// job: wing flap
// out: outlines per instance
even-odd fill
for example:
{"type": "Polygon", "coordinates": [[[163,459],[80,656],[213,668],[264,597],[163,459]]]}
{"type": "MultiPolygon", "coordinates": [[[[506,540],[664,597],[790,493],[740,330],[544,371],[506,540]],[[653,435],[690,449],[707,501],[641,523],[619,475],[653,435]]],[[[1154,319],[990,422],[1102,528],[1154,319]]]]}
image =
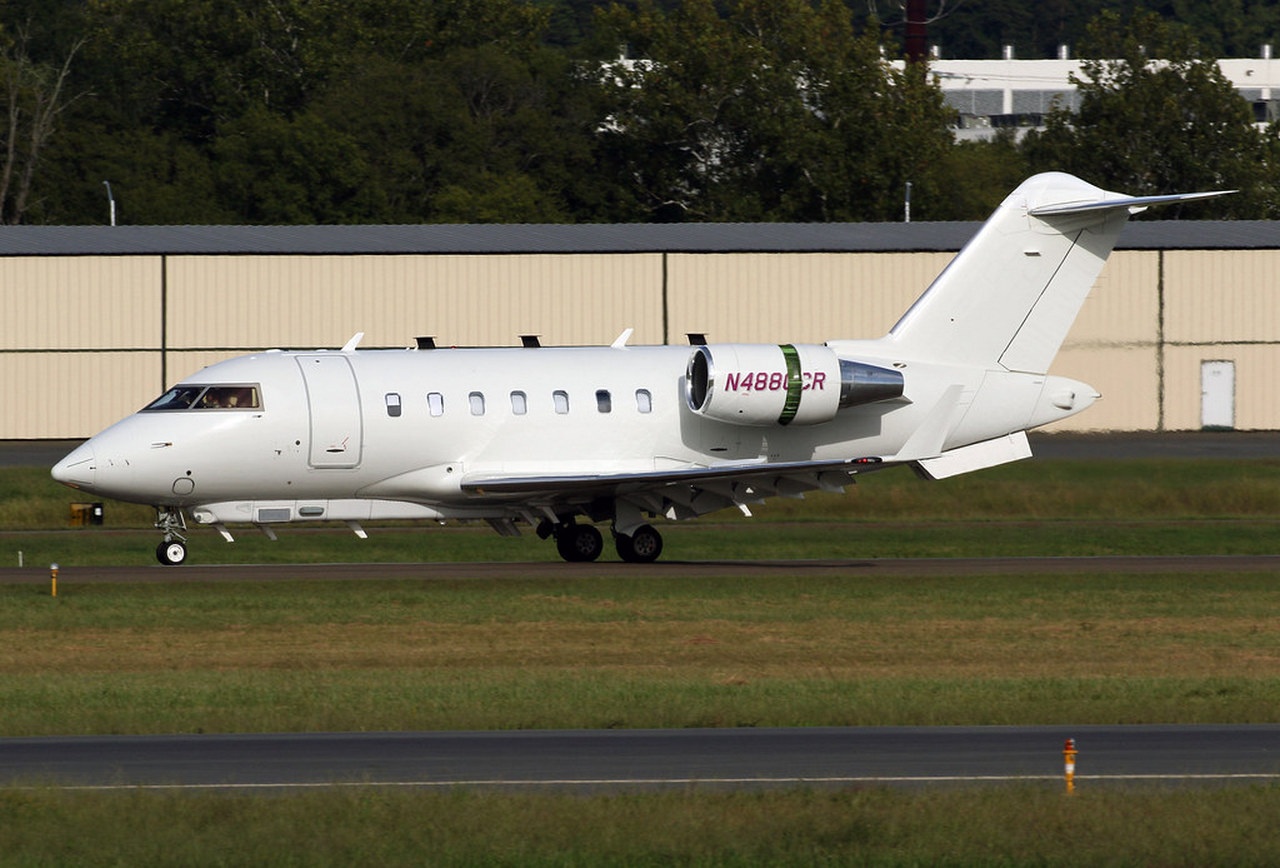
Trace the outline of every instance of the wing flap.
{"type": "Polygon", "coordinates": [[[460,487],[462,491],[479,497],[568,493],[622,494],[629,495],[639,491],[660,489],[666,486],[692,486],[714,492],[716,484],[742,482],[773,488],[769,480],[792,480],[812,476],[811,489],[834,484],[829,475],[823,483],[823,474],[842,473],[852,475],[886,466],[880,456],[827,461],[730,463],[710,466],[697,466],[675,470],[592,474],[588,473],[524,475],[516,474],[503,475],[474,473],[463,478],[460,487]]]}
{"type": "Polygon", "coordinates": [[[684,520],[734,506],[750,515],[748,505],[761,503],[769,496],[800,497],[809,490],[842,491],[857,474],[889,466],[876,456],[845,460],[774,463],[749,462],[659,471],[609,474],[517,475],[472,474],[462,479],[461,490],[478,498],[522,501],[554,513],[556,506],[583,505],[597,498],[609,497],[652,515],[662,515],[672,520],[684,520]]]}

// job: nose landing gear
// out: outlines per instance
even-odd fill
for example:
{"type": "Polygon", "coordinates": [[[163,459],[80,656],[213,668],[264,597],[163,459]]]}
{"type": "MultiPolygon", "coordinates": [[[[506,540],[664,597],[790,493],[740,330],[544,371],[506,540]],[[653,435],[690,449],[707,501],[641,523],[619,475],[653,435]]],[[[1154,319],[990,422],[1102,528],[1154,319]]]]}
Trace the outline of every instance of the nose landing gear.
{"type": "Polygon", "coordinates": [[[167,566],[182,564],[187,556],[186,538],[185,533],[187,529],[184,515],[181,510],[169,507],[157,507],[157,519],[154,526],[163,533],[163,539],[156,549],[156,555],[159,562],[167,566]]]}

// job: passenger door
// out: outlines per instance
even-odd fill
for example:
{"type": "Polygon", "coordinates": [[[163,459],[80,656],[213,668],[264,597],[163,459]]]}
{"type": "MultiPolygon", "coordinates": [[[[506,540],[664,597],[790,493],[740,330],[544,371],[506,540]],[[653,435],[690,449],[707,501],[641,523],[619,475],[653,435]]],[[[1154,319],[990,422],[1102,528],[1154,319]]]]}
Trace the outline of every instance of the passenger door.
{"type": "Polygon", "coordinates": [[[349,361],[345,356],[337,354],[315,354],[296,357],[305,381],[310,415],[310,441],[309,464],[316,468],[353,468],[360,465],[362,450],[362,417],[358,387],[349,361]]]}

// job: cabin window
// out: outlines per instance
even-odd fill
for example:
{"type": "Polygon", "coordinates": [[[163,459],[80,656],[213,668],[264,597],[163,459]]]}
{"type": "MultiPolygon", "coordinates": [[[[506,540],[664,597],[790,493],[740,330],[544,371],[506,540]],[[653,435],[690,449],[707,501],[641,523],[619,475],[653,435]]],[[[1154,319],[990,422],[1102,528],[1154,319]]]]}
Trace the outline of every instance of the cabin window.
{"type": "Polygon", "coordinates": [[[402,413],[402,407],[401,396],[397,393],[392,392],[385,395],[385,402],[387,414],[391,417],[400,417],[402,413]]]}
{"type": "Polygon", "coordinates": [[[427,396],[427,402],[430,415],[436,417],[443,415],[444,411],[444,396],[438,392],[430,392],[427,396]]]}
{"type": "Polygon", "coordinates": [[[607,390],[602,389],[595,392],[598,413],[610,413],[612,408],[611,393],[607,390]]]}
{"type": "Polygon", "coordinates": [[[262,407],[258,385],[249,384],[238,384],[234,385],[182,385],[176,386],[144,408],[144,411],[216,410],[220,409],[235,410],[258,410],[262,407]]]}
{"type": "Polygon", "coordinates": [[[521,391],[512,391],[510,394],[512,413],[515,415],[525,415],[527,412],[527,396],[525,392],[521,391]]]}
{"type": "Polygon", "coordinates": [[[567,414],[569,411],[569,398],[567,392],[563,390],[555,390],[553,393],[553,401],[555,413],[560,414],[567,414]]]}
{"type": "Polygon", "coordinates": [[[638,413],[650,413],[652,410],[652,400],[651,393],[646,389],[639,389],[635,392],[638,413]]]}
{"type": "Polygon", "coordinates": [[[473,416],[483,416],[485,411],[485,403],[483,393],[477,391],[469,392],[468,400],[469,400],[470,411],[473,416]]]}

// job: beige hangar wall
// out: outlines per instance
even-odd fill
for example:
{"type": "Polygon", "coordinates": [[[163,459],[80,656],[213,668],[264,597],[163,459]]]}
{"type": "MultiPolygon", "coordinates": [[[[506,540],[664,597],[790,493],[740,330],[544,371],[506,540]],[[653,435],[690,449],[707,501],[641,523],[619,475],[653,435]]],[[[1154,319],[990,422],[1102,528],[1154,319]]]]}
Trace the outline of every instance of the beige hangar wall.
{"type": "MultiPolygon", "coordinates": [[[[434,335],[440,345],[516,345],[520,334],[539,334],[545,344],[608,344],[625,328],[635,328],[632,343],[684,343],[687,331],[705,333],[711,342],[818,342],[831,338],[873,338],[885,333],[953,255],[944,253],[686,254],[641,253],[560,255],[170,256],[0,258],[0,286],[5,298],[0,355],[0,391],[11,411],[0,416],[0,440],[87,436],[142,405],[188,373],[232,355],[269,347],[336,347],[361,330],[367,346],[409,346],[416,335],[434,335]]],[[[1280,266],[1280,251],[1119,251],[1113,255],[1081,311],[1052,372],[1091,383],[1105,396],[1094,408],[1058,426],[1058,430],[1175,430],[1200,428],[1200,368],[1204,361],[1230,360],[1235,367],[1235,428],[1280,429],[1280,406],[1275,387],[1280,369],[1280,298],[1270,285],[1280,266]]]]}
{"type": "Polygon", "coordinates": [[[161,277],[158,257],[34,257],[0,258],[0,391],[6,410],[0,417],[0,438],[33,439],[87,435],[139,407],[139,396],[154,392],[161,380],[161,277]],[[146,383],[143,392],[133,387],[146,383]]]}
{"type": "Polygon", "coordinates": [[[355,332],[365,332],[364,346],[409,346],[417,335],[435,335],[440,345],[519,345],[519,334],[540,334],[547,345],[610,342],[623,328],[634,327],[636,343],[662,342],[661,254],[624,255],[240,256],[170,256],[168,278],[169,344],[175,348],[341,347],[355,332]]]}
{"type": "Polygon", "coordinates": [[[1280,250],[1243,250],[1239,251],[1171,251],[1166,255],[1165,302],[1165,426],[1175,429],[1201,428],[1201,369],[1204,362],[1227,361],[1234,365],[1234,427],[1241,429],[1280,429],[1280,318],[1280,250]]]}

